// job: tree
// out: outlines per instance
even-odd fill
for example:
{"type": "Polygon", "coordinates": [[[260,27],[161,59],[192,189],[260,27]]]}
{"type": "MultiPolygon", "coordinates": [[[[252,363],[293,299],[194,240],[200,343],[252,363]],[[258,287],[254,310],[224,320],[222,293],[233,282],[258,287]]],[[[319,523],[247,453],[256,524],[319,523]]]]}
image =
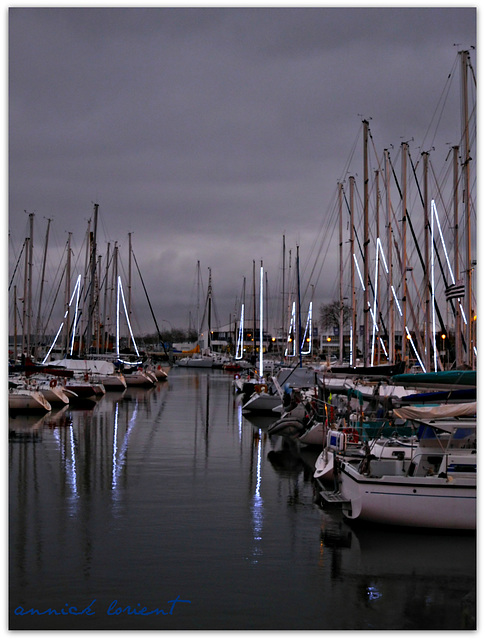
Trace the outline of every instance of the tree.
{"type": "MultiPolygon", "coordinates": [[[[333,329],[335,327],[339,327],[340,323],[340,303],[338,300],[330,303],[320,305],[319,314],[320,325],[322,329],[327,330],[333,329]]],[[[345,325],[350,315],[350,308],[343,304],[343,321],[345,325]]]]}

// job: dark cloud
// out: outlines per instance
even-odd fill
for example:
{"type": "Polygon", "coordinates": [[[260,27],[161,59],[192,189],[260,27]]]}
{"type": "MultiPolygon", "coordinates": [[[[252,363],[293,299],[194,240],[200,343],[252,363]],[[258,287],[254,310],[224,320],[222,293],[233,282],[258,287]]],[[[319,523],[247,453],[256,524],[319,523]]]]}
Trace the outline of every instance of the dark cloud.
{"type": "MultiPolygon", "coordinates": [[[[450,92],[450,107],[441,114],[439,138],[429,128],[448,76],[456,63],[457,50],[475,45],[476,13],[473,8],[164,8],[12,8],[9,12],[9,225],[13,246],[10,257],[14,265],[28,224],[24,210],[36,212],[36,248],[40,256],[46,217],[52,218],[54,263],[60,257],[69,230],[80,254],[94,201],[100,203],[100,246],[118,241],[126,257],[128,233],[133,233],[134,250],[157,313],[177,326],[186,326],[193,293],[193,274],[197,260],[211,271],[223,322],[234,309],[244,275],[250,278],[253,260],[264,260],[273,290],[280,277],[282,234],[286,234],[288,247],[299,244],[311,267],[322,247],[319,234],[335,234],[335,214],[331,211],[338,181],[346,176],[347,160],[359,137],[362,117],[369,117],[376,151],[413,139],[413,153],[434,144],[443,158],[459,134],[459,87],[450,92]]],[[[336,236],[327,258],[333,277],[319,279],[317,294],[321,301],[335,294],[336,236]]],[[[352,172],[361,173],[361,150],[357,151],[352,172]]],[[[139,286],[133,293],[141,308],[144,295],[139,286]]],[[[150,317],[139,322],[152,331],[150,317]]]]}

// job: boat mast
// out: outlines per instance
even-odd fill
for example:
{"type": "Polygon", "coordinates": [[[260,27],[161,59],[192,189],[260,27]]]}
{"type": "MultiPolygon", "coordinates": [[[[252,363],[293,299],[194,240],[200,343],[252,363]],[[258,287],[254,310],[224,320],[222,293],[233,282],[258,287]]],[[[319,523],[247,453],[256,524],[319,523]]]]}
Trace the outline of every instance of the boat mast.
{"type": "Polygon", "coordinates": [[[425,360],[426,371],[431,371],[431,344],[434,344],[435,337],[431,335],[430,326],[431,326],[430,319],[430,263],[429,240],[430,223],[429,219],[428,200],[428,165],[429,155],[426,151],[422,153],[423,163],[423,201],[424,223],[424,274],[425,296],[425,328],[424,332],[425,360]]]}
{"type": "MultiPolygon", "coordinates": [[[[375,312],[373,332],[375,331],[377,339],[377,364],[380,364],[381,360],[381,343],[379,333],[379,320],[381,307],[380,292],[380,278],[377,276],[376,287],[376,291],[373,293],[376,298],[375,312]]],[[[379,181],[379,171],[375,169],[376,201],[376,237],[380,244],[380,204],[379,181]]],[[[378,268],[379,261],[378,256],[378,251],[376,251],[376,271],[378,268]]],[[[374,362],[374,352],[371,353],[371,361],[374,362]]]]}
{"type": "Polygon", "coordinates": [[[89,269],[90,242],[91,236],[91,220],[89,218],[86,237],[86,246],[84,270],[84,275],[82,293],[83,291],[82,307],[79,325],[79,334],[78,355],[80,355],[83,350],[83,343],[84,329],[86,321],[85,305],[86,301],[87,291],[88,290],[87,285],[89,269]]]}
{"type": "Polygon", "coordinates": [[[17,360],[17,288],[15,284],[14,287],[14,364],[17,360]]]}
{"type": "Polygon", "coordinates": [[[363,312],[364,328],[363,351],[363,358],[365,367],[369,365],[369,257],[368,253],[369,247],[369,207],[368,184],[369,180],[368,173],[368,145],[369,123],[365,119],[363,122],[364,142],[364,253],[363,257],[364,285],[364,303],[363,312]]]}
{"type": "Polygon", "coordinates": [[[32,309],[32,279],[33,257],[33,223],[34,213],[29,213],[29,220],[30,232],[28,256],[29,259],[28,264],[28,268],[27,311],[27,352],[30,357],[31,355],[31,331],[32,309]]]}
{"type": "Polygon", "coordinates": [[[209,271],[208,294],[207,292],[208,300],[208,341],[207,341],[209,352],[211,349],[211,321],[212,299],[212,295],[211,272],[211,268],[209,267],[209,271]]]}
{"type": "Polygon", "coordinates": [[[357,320],[356,302],[355,281],[355,272],[354,249],[355,236],[354,223],[354,188],[355,180],[353,176],[350,176],[349,180],[350,186],[350,258],[351,266],[351,312],[350,335],[350,366],[355,366],[356,356],[356,338],[357,330],[356,326],[357,320]]]}
{"type": "Polygon", "coordinates": [[[405,141],[401,146],[402,154],[402,239],[402,267],[401,271],[402,283],[402,338],[401,359],[405,363],[407,352],[407,264],[407,249],[406,245],[407,217],[407,157],[408,145],[405,141]]]}
{"type": "Polygon", "coordinates": [[[102,257],[100,254],[98,257],[98,263],[96,285],[96,325],[95,329],[96,343],[96,352],[99,356],[100,351],[101,335],[101,307],[100,303],[101,285],[102,261],[102,257]]]}
{"type": "Polygon", "coordinates": [[[26,328],[27,305],[28,293],[28,266],[29,244],[30,239],[26,237],[25,242],[25,254],[24,277],[24,289],[22,301],[22,356],[25,356],[27,343],[26,328]]]}
{"type": "Polygon", "coordinates": [[[66,248],[67,253],[66,258],[66,270],[65,293],[65,297],[66,321],[63,328],[62,347],[63,353],[67,354],[69,349],[70,325],[70,319],[71,277],[71,239],[72,233],[68,231],[68,238],[66,248]]]}
{"type": "Polygon", "coordinates": [[[36,326],[36,336],[35,357],[37,360],[39,346],[41,327],[41,313],[43,293],[45,274],[47,251],[49,235],[49,230],[51,219],[47,218],[47,224],[46,237],[45,241],[43,259],[40,290],[39,299],[37,319],[36,326]]]}
{"type": "Polygon", "coordinates": [[[97,222],[99,205],[94,203],[94,219],[93,230],[91,240],[90,274],[90,298],[88,312],[86,335],[86,342],[85,349],[86,353],[90,353],[92,342],[94,309],[96,303],[95,288],[95,282],[97,261],[96,258],[97,248],[96,244],[97,240],[97,222]]]}
{"type": "Polygon", "coordinates": [[[253,260],[253,353],[255,359],[256,357],[256,287],[255,264],[255,260],[253,260]]]}
{"type": "Polygon", "coordinates": [[[296,248],[297,250],[296,264],[297,276],[297,286],[298,308],[298,320],[297,324],[298,338],[298,351],[299,363],[300,369],[302,366],[302,343],[301,345],[302,337],[301,314],[301,302],[300,279],[299,252],[299,248],[298,244],[296,248]]]}
{"type": "Polygon", "coordinates": [[[339,356],[340,362],[343,362],[344,354],[344,312],[343,289],[343,207],[343,184],[339,183],[338,186],[339,221],[339,269],[340,273],[339,282],[339,356]]]}
{"type": "Polygon", "coordinates": [[[388,311],[389,339],[388,343],[389,361],[391,364],[395,364],[395,338],[394,297],[392,293],[393,282],[392,278],[393,264],[392,254],[393,249],[392,234],[392,213],[390,189],[389,151],[385,149],[385,168],[386,190],[387,197],[386,199],[387,221],[388,259],[389,284],[388,301],[388,311]]]}
{"type": "Polygon", "coordinates": [[[282,337],[281,350],[282,348],[282,356],[284,356],[285,350],[283,346],[283,336],[285,336],[286,332],[287,306],[287,302],[285,292],[286,259],[285,235],[283,233],[282,259],[283,274],[282,275],[282,329],[281,333],[282,337]]]}
{"type": "Polygon", "coordinates": [[[460,51],[462,65],[463,117],[462,160],[464,167],[464,173],[465,225],[466,259],[466,291],[467,311],[466,316],[467,320],[466,327],[466,364],[471,367],[473,364],[473,346],[472,325],[473,321],[472,310],[472,268],[471,257],[470,190],[470,151],[468,117],[468,71],[469,51],[460,51]]]}
{"type": "MultiPolygon", "coordinates": [[[[453,146],[453,173],[454,177],[453,182],[454,186],[453,193],[454,225],[454,264],[455,276],[458,280],[460,265],[460,252],[458,215],[459,211],[458,193],[459,185],[459,172],[458,168],[459,146],[453,146]]],[[[455,355],[456,365],[458,369],[462,368],[463,364],[462,327],[459,300],[457,300],[455,306],[455,355]]]]}
{"type": "Polygon", "coordinates": [[[197,264],[197,296],[196,317],[197,337],[197,341],[199,344],[201,330],[202,328],[200,324],[200,297],[201,277],[200,266],[200,262],[198,259],[197,264]]]}
{"type": "Polygon", "coordinates": [[[263,324],[264,320],[263,305],[263,300],[264,290],[263,281],[264,275],[263,266],[263,262],[261,259],[260,274],[260,317],[259,326],[260,324],[259,333],[259,375],[262,380],[264,374],[263,357],[263,324]]]}
{"type": "Polygon", "coordinates": [[[103,311],[103,319],[102,323],[103,333],[103,353],[106,353],[108,347],[109,337],[109,332],[107,332],[107,309],[108,287],[109,272],[110,252],[110,242],[108,242],[107,245],[106,263],[105,274],[104,292],[103,311]]]}
{"type": "MultiPolygon", "coordinates": [[[[132,244],[131,240],[132,232],[128,233],[129,245],[129,250],[128,273],[128,320],[131,326],[132,307],[131,302],[131,291],[132,279],[131,281],[132,273],[132,244]]],[[[129,335],[128,340],[128,347],[131,348],[131,339],[129,335]]]]}

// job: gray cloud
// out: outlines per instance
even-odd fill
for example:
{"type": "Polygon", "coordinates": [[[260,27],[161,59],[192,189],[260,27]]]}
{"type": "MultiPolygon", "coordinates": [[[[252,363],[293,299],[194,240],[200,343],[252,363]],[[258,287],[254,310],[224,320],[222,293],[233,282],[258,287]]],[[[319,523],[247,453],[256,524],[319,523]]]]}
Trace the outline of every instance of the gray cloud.
{"type": "MultiPolygon", "coordinates": [[[[126,261],[128,233],[133,233],[133,246],[157,315],[180,327],[187,326],[197,259],[205,272],[210,266],[222,322],[234,311],[244,275],[250,280],[253,260],[264,260],[273,296],[280,278],[282,234],[293,251],[298,243],[309,274],[323,241],[318,238],[336,233],[332,205],[338,182],[348,170],[361,175],[362,153],[358,147],[351,168],[346,163],[360,133],[361,117],[370,117],[376,152],[410,139],[414,155],[434,145],[440,160],[459,139],[459,87],[450,92],[450,107],[442,114],[438,136],[429,126],[459,49],[475,45],[475,9],[465,8],[348,9],[306,8],[175,8],[171,9],[15,8],[9,11],[9,220],[12,247],[10,260],[14,265],[28,225],[25,211],[36,211],[36,251],[40,260],[46,217],[52,218],[52,269],[61,258],[67,231],[71,231],[80,255],[94,200],[100,204],[100,252],[107,242],[119,241],[126,261]]],[[[320,302],[335,295],[337,236],[326,256],[329,266],[314,268],[314,273],[331,271],[333,278],[321,277],[316,292],[320,302]]],[[[151,332],[153,328],[139,284],[133,290],[140,326],[151,332]]]]}

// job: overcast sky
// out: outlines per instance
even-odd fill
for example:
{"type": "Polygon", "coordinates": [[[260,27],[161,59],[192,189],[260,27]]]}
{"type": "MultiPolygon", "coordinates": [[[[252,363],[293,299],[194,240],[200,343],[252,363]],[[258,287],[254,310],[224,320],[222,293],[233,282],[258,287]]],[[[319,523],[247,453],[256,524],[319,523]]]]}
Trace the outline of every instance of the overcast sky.
{"type": "MultiPolygon", "coordinates": [[[[12,271],[28,231],[29,212],[35,212],[34,237],[38,282],[47,220],[51,219],[46,290],[58,287],[54,267],[63,260],[68,231],[76,248],[76,274],[84,265],[83,245],[94,202],[99,204],[98,247],[104,257],[108,243],[118,242],[125,288],[128,269],[128,234],[160,327],[188,327],[197,294],[197,260],[200,264],[204,286],[211,268],[217,317],[223,325],[236,312],[245,276],[247,297],[251,294],[253,261],[264,264],[272,302],[282,290],[282,235],[294,259],[299,245],[302,289],[312,286],[316,306],[338,296],[338,230],[335,209],[337,183],[353,174],[362,191],[362,119],[368,118],[377,155],[408,140],[414,157],[432,148],[438,163],[460,139],[460,80],[448,87],[447,80],[456,67],[459,50],[469,49],[475,65],[476,15],[475,8],[281,8],[12,8],[9,12],[9,259],[12,271]],[[449,93],[445,109],[435,114],[445,91],[449,93]]],[[[151,332],[156,330],[134,265],[132,284],[136,330],[151,332]]]]}

